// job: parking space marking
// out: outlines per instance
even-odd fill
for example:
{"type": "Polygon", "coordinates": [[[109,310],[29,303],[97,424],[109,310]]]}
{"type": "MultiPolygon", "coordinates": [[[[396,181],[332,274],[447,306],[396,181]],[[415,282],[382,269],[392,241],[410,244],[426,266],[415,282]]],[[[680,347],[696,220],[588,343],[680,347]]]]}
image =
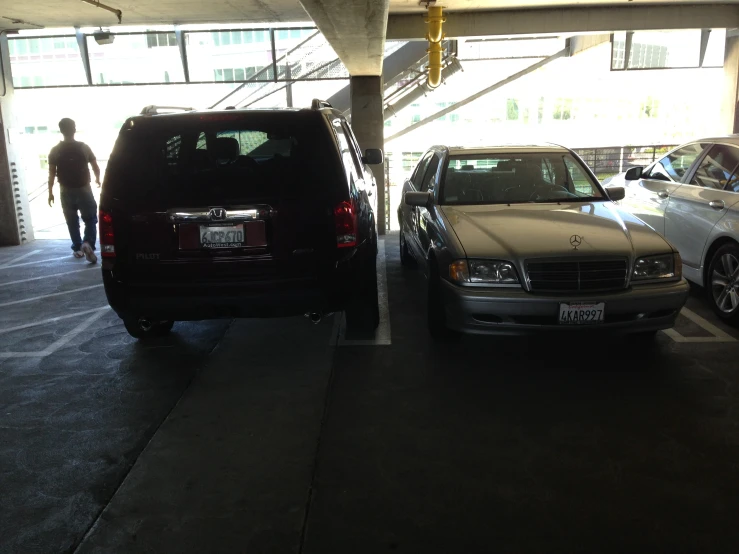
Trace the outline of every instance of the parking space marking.
{"type": "Polygon", "coordinates": [[[673,328],[662,331],[674,341],[680,343],[723,343],[738,342],[735,338],[720,329],[699,315],[685,307],[681,310],[681,314],[714,336],[708,337],[685,337],[673,328]]]}
{"type": "MultiPolygon", "coordinates": [[[[42,358],[50,355],[66,345],[78,335],[84,331],[99,319],[109,310],[108,306],[95,309],[92,315],[69,332],[46,348],[40,351],[20,352],[0,352],[0,359],[19,358],[42,358]]],[[[44,324],[42,322],[37,324],[44,324]]]]}
{"type": "Polygon", "coordinates": [[[55,297],[84,291],[93,289],[103,287],[103,284],[97,284],[91,286],[83,287],[61,292],[38,296],[20,300],[13,301],[1,304],[0,303],[0,308],[18,304],[30,302],[47,298],[55,297]]]}
{"type": "Polygon", "coordinates": [[[82,311],[38,321],[20,325],[4,329],[0,329],[0,334],[4,334],[29,328],[57,322],[63,320],[81,316],[107,309],[109,307],[106,306],[82,311]]]}
{"type": "Polygon", "coordinates": [[[4,265],[0,266],[0,269],[9,269],[13,268],[39,264],[45,263],[62,260],[74,260],[74,258],[70,255],[66,256],[62,256],[53,258],[22,263],[15,263],[12,265],[4,265]]]}
{"type": "Polygon", "coordinates": [[[334,315],[334,324],[330,344],[340,346],[387,346],[392,344],[390,323],[388,289],[387,281],[386,260],[385,240],[378,240],[378,263],[377,267],[378,285],[378,296],[380,316],[380,322],[376,330],[374,339],[362,340],[347,340],[344,338],[346,331],[345,317],[343,311],[334,315]]]}
{"type": "Polygon", "coordinates": [[[30,252],[13,259],[5,263],[0,265],[0,269],[4,268],[29,257],[41,252],[41,250],[35,250],[30,252]]]}
{"type": "Polygon", "coordinates": [[[71,274],[85,271],[89,271],[96,268],[93,266],[83,269],[79,269],[66,272],[59,273],[24,279],[2,283],[0,283],[0,287],[29,282],[33,281],[58,277],[71,274]]]}

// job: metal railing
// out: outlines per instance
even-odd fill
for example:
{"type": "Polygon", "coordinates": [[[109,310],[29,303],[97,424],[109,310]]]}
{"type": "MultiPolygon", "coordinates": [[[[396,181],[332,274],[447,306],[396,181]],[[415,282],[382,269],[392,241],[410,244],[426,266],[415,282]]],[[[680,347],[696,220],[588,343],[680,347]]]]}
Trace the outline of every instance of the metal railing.
{"type": "Polygon", "coordinates": [[[601,180],[636,166],[647,166],[658,159],[676,146],[674,145],[639,145],[635,146],[620,146],[589,148],[572,148],[593,171],[596,175],[601,180]]]}

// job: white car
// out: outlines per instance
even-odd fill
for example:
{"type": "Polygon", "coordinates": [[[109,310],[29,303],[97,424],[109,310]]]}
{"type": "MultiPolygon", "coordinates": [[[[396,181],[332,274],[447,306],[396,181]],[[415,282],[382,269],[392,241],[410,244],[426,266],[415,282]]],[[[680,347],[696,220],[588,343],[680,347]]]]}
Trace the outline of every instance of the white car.
{"type": "Polygon", "coordinates": [[[683,274],[689,281],[706,288],[715,311],[722,320],[739,326],[739,135],[702,139],[680,146],[645,168],[635,167],[604,182],[606,188],[624,186],[627,195],[620,203],[622,207],[647,223],[665,237],[679,252],[683,261],[683,274]]]}

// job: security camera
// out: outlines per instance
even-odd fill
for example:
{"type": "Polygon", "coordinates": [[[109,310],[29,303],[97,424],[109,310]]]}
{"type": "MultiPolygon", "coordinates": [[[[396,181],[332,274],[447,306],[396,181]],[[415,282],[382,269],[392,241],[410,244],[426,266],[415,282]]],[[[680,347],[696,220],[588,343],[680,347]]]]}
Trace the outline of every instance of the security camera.
{"type": "Polygon", "coordinates": [[[98,45],[103,45],[112,44],[114,41],[114,36],[112,33],[104,32],[98,32],[93,34],[93,36],[98,45]]]}

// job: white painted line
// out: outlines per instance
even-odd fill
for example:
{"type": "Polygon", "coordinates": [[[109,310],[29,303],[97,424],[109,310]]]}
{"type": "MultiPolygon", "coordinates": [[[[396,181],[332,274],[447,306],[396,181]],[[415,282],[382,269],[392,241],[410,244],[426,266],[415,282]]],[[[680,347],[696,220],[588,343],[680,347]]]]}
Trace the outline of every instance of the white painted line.
{"type": "Polygon", "coordinates": [[[94,314],[76,327],[46,348],[40,351],[22,352],[0,352],[0,359],[19,358],[39,358],[49,356],[58,350],[63,347],[78,335],[84,331],[106,313],[107,309],[99,308],[93,311],[99,312],[94,314]]]}
{"type": "Polygon", "coordinates": [[[684,307],[680,313],[701,327],[708,332],[713,334],[716,337],[733,341],[737,340],[730,335],[717,327],[699,315],[684,307]]]}
{"type": "Polygon", "coordinates": [[[71,331],[45,349],[50,354],[56,351],[64,346],[79,334],[81,333],[106,313],[106,310],[99,310],[98,313],[92,315],[86,320],[81,323],[71,331]]]}
{"type": "Polygon", "coordinates": [[[18,304],[30,302],[47,298],[55,297],[84,291],[93,289],[103,287],[103,284],[97,284],[91,286],[83,287],[61,292],[44,295],[39,296],[26,299],[18,300],[0,304],[0,308],[18,304]]]}
{"type": "Polygon", "coordinates": [[[64,256],[48,259],[11,265],[6,265],[0,266],[0,269],[7,269],[32,265],[46,263],[54,261],[62,260],[66,259],[70,260],[74,260],[76,262],[80,262],[77,260],[71,254],[67,256],[64,256]]]}
{"type": "Polygon", "coordinates": [[[4,268],[24,259],[41,252],[41,250],[35,250],[18,257],[11,260],[0,265],[0,268],[4,268]]]}
{"type": "Polygon", "coordinates": [[[108,309],[109,309],[108,305],[103,307],[82,311],[38,321],[0,330],[0,334],[8,333],[34,327],[57,322],[63,320],[77,317],[108,309]]]}
{"type": "Polygon", "coordinates": [[[680,343],[728,343],[737,342],[736,339],[709,322],[705,319],[684,306],[680,313],[695,323],[706,331],[714,335],[710,337],[685,337],[673,328],[662,331],[675,342],[680,343]]]}
{"type": "Polygon", "coordinates": [[[662,331],[664,333],[671,338],[674,342],[681,343],[721,343],[736,342],[736,340],[730,337],[728,339],[719,337],[685,337],[673,329],[667,329],[662,331]]]}
{"type": "Polygon", "coordinates": [[[380,316],[380,322],[378,327],[375,332],[375,338],[370,340],[348,340],[344,339],[346,330],[345,319],[343,312],[337,313],[334,317],[334,324],[330,344],[340,346],[386,346],[392,344],[391,335],[388,289],[387,281],[385,239],[378,241],[378,256],[377,260],[378,288],[378,296],[380,316]]]}
{"type": "Polygon", "coordinates": [[[89,271],[96,268],[93,264],[87,268],[83,269],[79,269],[66,272],[24,279],[2,283],[0,283],[0,287],[40,280],[53,278],[71,274],[85,271],[89,271]]]}

